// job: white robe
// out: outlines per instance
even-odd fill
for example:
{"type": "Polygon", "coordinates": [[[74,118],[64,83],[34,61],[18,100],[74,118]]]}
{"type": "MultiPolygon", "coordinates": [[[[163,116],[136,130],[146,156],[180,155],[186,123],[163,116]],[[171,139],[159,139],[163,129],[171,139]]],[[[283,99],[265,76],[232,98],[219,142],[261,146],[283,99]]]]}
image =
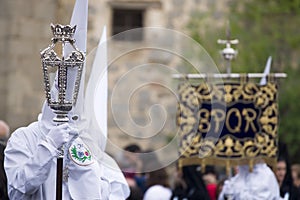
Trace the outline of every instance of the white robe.
{"type": "Polygon", "coordinates": [[[264,163],[260,163],[255,165],[253,171],[249,172],[249,166],[239,166],[239,172],[233,177],[229,180],[224,183],[223,189],[218,199],[223,200],[225,194],[233,194],[233,199],[238,200],[280,200],[279,187],[276,178],[274,174],[268,166],[264,163]]]}
{"type": "MultiPolygon", "coordinates": [[[[56,160],[57,150],[50,144],[46,142],[45,135],[39,126],[39,122],[35,122],[27,127],[17,129],[11,136],[8,142],[5,152],[5,159],[4,164],[8,182],[8,193],[11,200],[54,200],[56,192],[56,160]]],[[[125,199],[129,194],[129,190],[125,179],[120,172],[115,169],[100,165],[95,159],[91,164],[84,166],[76,164],[71,159],[68,165],[69,171],[69,176],[68,181],[63,183],[63,199],[66,200],[72,199],[77,200],[91,200],[95,199],[100,200],[120,200],[125,199]]],[[[77,142],[82,142],[78,137],[77,142]]]]}

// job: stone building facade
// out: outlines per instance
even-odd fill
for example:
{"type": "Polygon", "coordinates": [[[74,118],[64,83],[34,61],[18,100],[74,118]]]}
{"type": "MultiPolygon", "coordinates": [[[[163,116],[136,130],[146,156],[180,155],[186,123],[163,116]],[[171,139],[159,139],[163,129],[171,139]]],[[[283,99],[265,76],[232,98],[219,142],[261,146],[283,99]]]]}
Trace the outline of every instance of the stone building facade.
{"type": "MultiPolygon", "coordinates": [[[[0,89],[1,93],[0,104],[0,110],[1,118],[7,121],[11,127],[12,131],[21,126],[25,126],[36,120],[45,97],[43,88],[42,73],[39,55],[39,51],[49,45],[51,37],[50,23],[59,23],[66,24],[70,19],[75,0],[0,0],[0,44],[0,77],[0,89]]],[[[187,26],[194,12],[202,13],[205,17],[204,24],[212,26],[224,26],[229,3],[229,0],[190,0],[186,1],[178,0],[89,0],[88,52],[95,48],[100,37],[103,25],[107,25],[108,37],[127,29],[141,27],[159,27],[174,30],[189,35],[187,26]]],[[[138,142],[145,148],[154,148],[155,145],[161,147],[172,140],[175,129],[176,99],[171,100],[172,92],[164,92],[158,84],[150,84],[141,89],[141,92],[130,98],[131,103],[129,107],[132,118],[138,126],[145,127],[134,133],[128,133],[125,129],[132,131],[131,122],[124,120],[122,125],[115,122],[111,107],[109,105],[109,132],[110,142],[119,148],[130,142],[138,142]],[[148,111],[157,102],[163,105],[166,113],[171,113],[167,117],[167,123],[153,136],[150,130],[145,128],[151,121],[148,111]],[[159,136],[161,132],[165,136],[159,136]]],[[[159,52],[149,52],[147,49],[128,53],[111,63],[109,67],[109,94],[112,98],[113,90],[120,78],[135,66],[145,63],[160,63],[166,65],[174,65],[173,56],[159,52]]],[[[127,38],[111,39],[109,50],[116,55],[124,50],[124,46],[137,45],[143,46],[143,38],[138,35],[132,38],[129,33],[127,38]]],[[[147,69],[143,77],[150,77],[159,81],[166,79],[161,73],[151,69],[147,69]]],[[[126,119],[124,101],[119,101],[116,95],[115,105],[120,111],[119,117],[126,119]]],[[[165,38],[158,38],[159,42],[165,42],[165,38]]]]}

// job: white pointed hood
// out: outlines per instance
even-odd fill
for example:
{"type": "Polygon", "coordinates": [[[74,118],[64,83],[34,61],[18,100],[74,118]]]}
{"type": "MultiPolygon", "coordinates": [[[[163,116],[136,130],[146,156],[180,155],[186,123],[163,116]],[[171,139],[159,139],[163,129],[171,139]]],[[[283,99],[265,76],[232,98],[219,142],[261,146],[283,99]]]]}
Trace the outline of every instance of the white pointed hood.
{"type": "Polygon", "coordinates": [[[263,72],[264,76],[263,76],[260,81],[260,85],[265,85],[267,82],[267,75],[270,74],[270,73],[272,58],[273,57],[269,56],[264,70],[264,74],[263,72]]]}
{"type": "Polygon", "coordinates": [[[102,32],[102,36],[97,48],[96,54],[94,59],[92,63],[92,67],[89,79],[86,90],[84,111],[84,115],[88,117],[86,117],[88,125],[88,131],[84,131],[80,136],[84,142],[88,145],[95,154],[100,155],[101,153],[102,157],[98,157],[98,162],[103,168],[103,172],[104,178],[109,182],[112,188],[109,195],[109,199],[123,199],[129,196],[130,192],[127,182],[123,174],[114,159],[104,152],[105,150],[107,138],[107,109],[108,87],[108,81],[107,48],[106,31],[106,27],[104,27],[102,32]]]}
{"type": "Polygon", "coordinates": [[[102,36],[100,41],[98,45],[94,61],[92,64],[92,69],[90,75],[89,81],[87,85],[86,97],[85,102],[85,111],[86,115],[93,116],[89,120],[89,125],[90,129],[99,131],[93,131],[91,136],[101,151],[105,151],[107,136],[107,108],[108,88],[107,65],[107,52],[106,31],[106,27],[104,27],[102,32],[102,36]]]}

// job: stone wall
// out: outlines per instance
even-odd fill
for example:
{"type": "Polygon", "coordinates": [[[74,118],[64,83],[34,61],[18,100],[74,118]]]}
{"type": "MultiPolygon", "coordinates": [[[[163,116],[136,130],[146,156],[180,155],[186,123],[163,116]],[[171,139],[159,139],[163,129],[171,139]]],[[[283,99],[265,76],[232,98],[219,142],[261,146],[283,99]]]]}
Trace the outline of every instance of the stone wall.
{"type": "MultiPolygon", "coordinates": [[[[109,125],[109,145],[106,147],[111,154],[115,154],[119,147],[123,147],[129,143],[138,143],[145,149],[153,149],[151,150],[165,149],[163,155],[176,155],[176,139],[177,131],[175,122],[177,105],[176,98],[172,92],[167,87],[172,87],[174,93],[176,91],[176,82],[171,85],[167,82],[164,88],[158,84],[151,84],[138,88],[132,96],[128,99],[121,95],[112,99],[112,94],[117,87],[123,87],[118,85],[118,81],[141,65],[152,63],[156,63],[167,66],[175,67],[180,64],[180,60],[170,52],[139,50],[121,56],[119,59],[109,64],[109,125]],[[165,123],[160,131],[156,131],[162,125],[150,117],[154,116],[165,123]],[[111,106],[118,106],[119,112],[112,112],[111,106]],[[162,107],[156,107],[157,110],[152,110],[158,104],[162,107]],[[151,111],[157,114],[152,115],[151,111]]],[[[159,27],[178,31],[189,36],[189,31],[186,27],[195,12],[199,12],[207,19],[198,19],[203,21],[203,26],[225,26],[226,19],[224,18],[228,1],[215,1],[207,0],[203,1],[195,0],[191,1],[171,0],[157,1],[159,0],[140,1],[113,0],[103,3],[102,5],[98,2],[92,1],[91,7],[93,7],[90,17],[92,19],[90,25],[93,28],[90,30],[91,38],[90,48],[97,40],[93,38],[99,38],[102,25],[106,23],[108,30],[108,35],[111,35],[111,31],[112,8],[141,8],[145,9],[144,17],[144,23],[146,27],[159,27]]],[[[130,85],[134,85],[149,80],[163,84],[167,81],[172,81],[170,77],[166,77],[156,66],[149,66],[146,70],[146,74],[140,74],[134,77],[131,77],[131,81],[125,82],[130,85]]],[[[114,54],[122,54],[126,48],[131,49],[147,46],[144,41],[138,42],[127,42],[110,40],[109,45],[114,54]]],[[[177,41],[170,35],[165,35],[165,37],[150,31],[146,31],[145,38],[152,40],[172,49],[177,41]]],[[[129,89],[125,86],[123,90],[129,89]]]]}
{"type": "Polygon", "coordinates": [[[20,0],[0,0],[0,16],[1,14],[0,22],[1,26],[0,33],[1,48],[0,59],[1,81],[1,99],[0,108],[1,118],[7,121],[13,130],[18,127],[26,125],[30,122],[37,118],[37,115],[40,110],[44,96],[43,91],[39,53],[40,49],[45,48],[50,37],[50,30],[49,26],[50,22],[56,19],[57,13],[56,3],[51,0],[40,1],[38,0],[30,0],[26,1],[20,0]]]}
{"type": "MultiPolygon", "coordinates": [[[[0,0],[0,23],[1,27],[0,32],[0,91],[2,95],[0,99],[0,110],[1,118],[7,121],[13,130],[21,126],[25,126],[36,120],[45,97],[43,89],[42,74],[39,56],[39,51],[47,46],[50,42],[51,36],[50,23],[67,23],[70,19],[75,0],[8,0],[0,0]]],[[[145,26],[158,27],[173,29],[188,35],[187,24],[196,11],[202,14],[205,26],[224,26],[226,13],[229,0],[218,1],[214,0],[193,0],[189,1],[175,0],[107,0],[103,1],[95,0],[89,0],[88,52],[96,47],[104,25],[107,25],[108,36],[111,36],[112,14],[112,8],[116,7],[132,8],[141,7],[145,9],[145,15],[144,22],[145,26]]],[[[141,93],[132,97],[131,113],[133,118],[138,125],[145,126],[149,121],[148,109],[159,100],[170,114],[169,122],[159,134],[151,140],[136,138],[151,136],[151,130],[136,133],[132,136],[118,127],[109,107],[109,132],[110,142],[120,147],[131,141],[141,143],[146,149],[155,146],[161,147],[174,137],[175,121],[176,110],[174,107],[177,101],[171,100],[173,95],[156,85],[150,84],[145,90],[141,89],[141,93]]],[[[125,56],[113,63],[109,67],[109,94],[111,95],[114,87],[122,75],[132,68],[145,62],[155,62],[167,65],[176,65],[172,56],[157,52],[140,51],[125,56]]],[[[128,47],[131,42],[111,42],[109,48],[113,50],[113,54],[118,54],[124,46],[128,47]]],[[[166,79],[163,75],[154,70],[149,70],[145,76],[160,80],[166,79]]],[[[125,108],[124,103],[120,97],[119,108],[125,108]]],[[[130,124],[127,120],[124,126],[128,128],[130,124]]],[[[159,38],[160,42],[165,42],[165,38],[159,38]]]]}

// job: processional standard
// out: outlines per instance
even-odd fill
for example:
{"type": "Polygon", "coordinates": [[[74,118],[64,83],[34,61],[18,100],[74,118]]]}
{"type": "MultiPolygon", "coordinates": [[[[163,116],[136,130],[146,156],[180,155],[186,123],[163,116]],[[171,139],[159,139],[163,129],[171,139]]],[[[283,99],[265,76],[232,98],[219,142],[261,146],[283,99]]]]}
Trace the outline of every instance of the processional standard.
{"type": "Polygon", "coordinates": [[[264,73],[249,73],[245,74],[231,73],[230,62],[236,57],[237,53],[230,45],[237,44],[239,40],[230,40],[229,35],[227,40],[218,40],[218,43],[227,45],[221,52],[227,63],[227,73],[221,74],[174,74],[172,78],[184,80],[178,87],[179,103],[178,102],[177,123],[179,130],[180,139],[179,146],[179,167],[198,164],[204,170],[206,165],[221,165],[226,167],[227,174],[231,175],[231,166],[238,165],[249,165],[249,169],[252,170],[255,163],[263,161],[274,167],[276,163],[277,155],[278,106],[277,103],[277,88],[276,79],[286,77],[286,73],[279,73],[269,74],[270,62],[268,62],[264,73]],[[204,79],[199,85],[192,85],[188,80],[190,79],[204,79]],[[221,80],[219,84],[206,82],[208,79],[221,80]],[[261,84],[250,82],[255,78],[262,78],[261,84]]]}

